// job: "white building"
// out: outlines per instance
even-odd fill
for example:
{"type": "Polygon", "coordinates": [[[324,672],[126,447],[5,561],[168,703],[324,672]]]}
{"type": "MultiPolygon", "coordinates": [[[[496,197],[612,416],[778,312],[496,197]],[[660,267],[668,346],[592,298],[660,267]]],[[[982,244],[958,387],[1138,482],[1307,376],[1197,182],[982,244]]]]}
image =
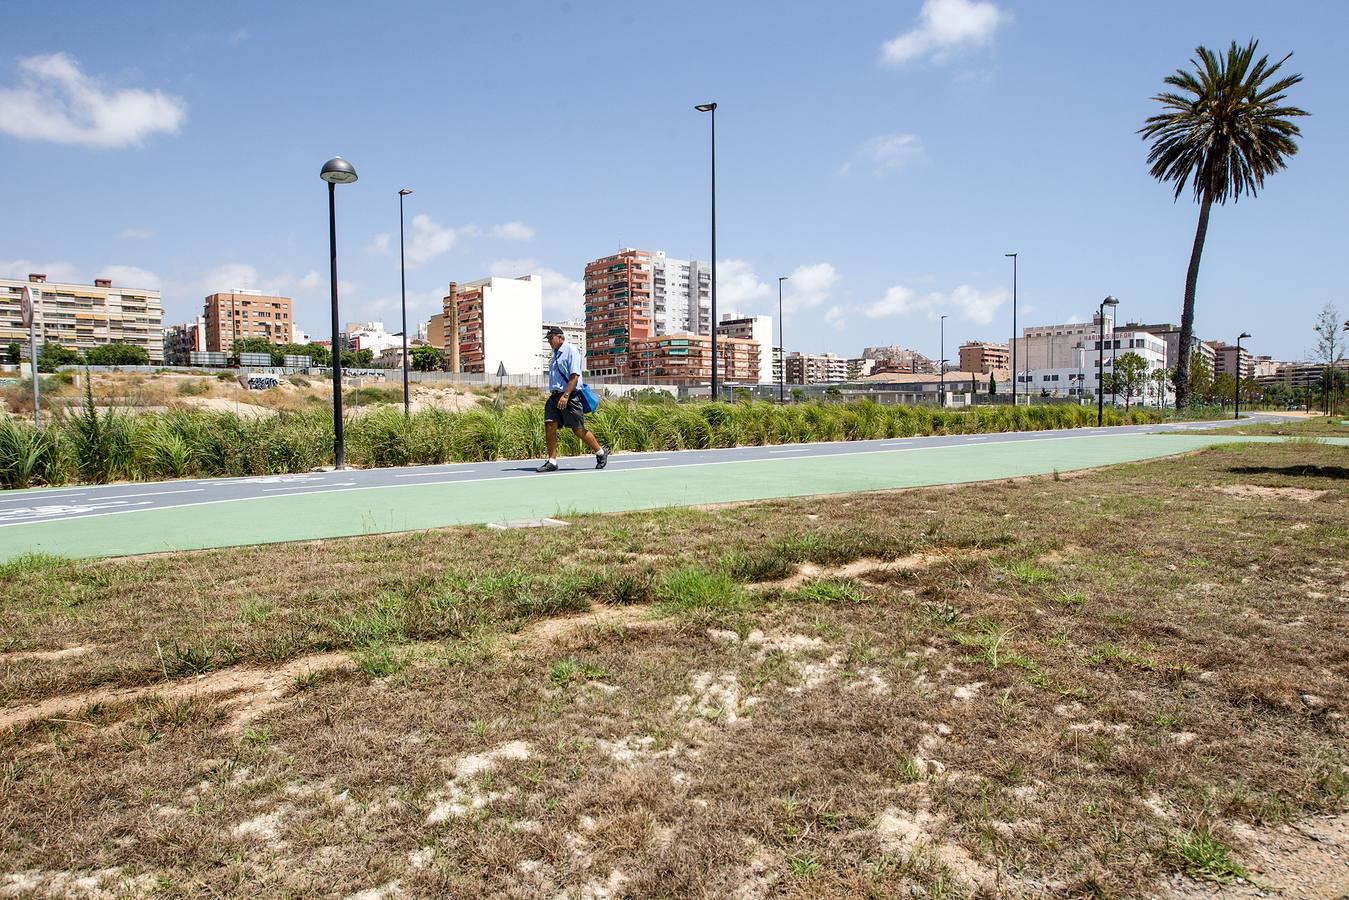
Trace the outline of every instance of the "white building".
{"type": "Polygon", "coordinates": [[[34,318],[39,346],[49,342],[82,352],[111,343],[125,343],[143,348],[152,364],[162,363],[164,357],[163,310],[159,290],[114,286],[108,278],[96,278],[92,285],[48,282],[46,274],[30,273],[26,280],[0,277],[0,349],[11,342],[19,344],[26,354],[28,346],[28,329],[22,326],[21,305],[23,287],[33,290],[34,318]]]}
{"type": "Polygon", "coordinates": [[[710,294],[711,282],[711,271],[708,263],[670,258],[662,251],[655,251],[651,257],[652,279],[652,324],[654,336],[686,332],[710,336],[712,327],[710,294]]]}
{"type": "Polygon", "coordinates": [[[381,356],[385,350],[395,347],[402,347],[402,335],[387,332],[383,322],[374,321],[372,322],[348,322],[344,333],[348,349],[354,351],[370,349],[376,358],[381,356]]]}
{"type": "Polygon", "coordinates": [[[445,308],[457,331],[457,353],[450,353],[451,365],[457,364],[460,372],[495,375],[501,365],[511,375],[539,374],[543,369],[539,353],[539,343],[542,332],[542,278],[538,274],[511,278],[495,276],[455,286],[454,292],[446,297],[445,308]]]}
{"type": "Polygon", "coordinates": [[[760,345],[758,383],[769,384],[776,382],[773,354],[767,350],[773,347],[774,328],[773,317],[765,315],[743,316],[730,313],[723,315],[717,329],[717,336],[754,340],[760,345]]]}
{"type": "MultiPolygon", "coordinates": [[[[1094,347],[1102,326],[1098,313],[1094,313],[1091,322],[1067,323],[1056,325],[1024,327],[1021,337],[1014,337],[1011,343],[1017,371],[1023,374],[1029,370],[1072,369],[1075,364],[1075,352],[1079,347],[1089,346],[1094,347]]],[[[1106,341],[1111,340],[1114,330],[1114,312],[1106,311],[1103,325],[1106,341]]]]}
{"type": "MultiPolygon", "coordinates": [[[[1081,399],[1094,399],[1098,388],[1098,341],[1094,336],[1087,344],[1072,349],[1066,365],[1032,367],[1029,373],[1020,370],[1015,376],[1019,389],[1032,396],[1075,397],[1081,399]]],[[[1147,365],[1147,377],[1141,394],[1130,399],[1131,404],[1165,405],[1173,399],[1169,382],[1159,390],[1154,373],[1167,368],[1167,349],[1165,340],[1157,335],[1143,331],[1108,331],[1100,361],[1102,374],[1108,376],[1114,371],[1113,362],[1121,355],[1132,352],[1143,358],[1147,365]]],[[[1112,398],[1107,392],[1107,398],[1120,403],[1124,403],[1124,396],[1117,394],[1112,398]]]]}

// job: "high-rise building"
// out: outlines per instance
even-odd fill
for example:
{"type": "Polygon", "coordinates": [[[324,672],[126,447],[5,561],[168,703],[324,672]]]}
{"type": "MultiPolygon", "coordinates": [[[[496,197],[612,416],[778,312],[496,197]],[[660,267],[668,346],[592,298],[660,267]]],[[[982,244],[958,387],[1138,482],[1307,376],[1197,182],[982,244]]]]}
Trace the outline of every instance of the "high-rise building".
{"type": "Polygon", "coordinates": [[[959,347],[959,367],[961,371],[988,374],[995,372],[1007,372],[1010,367],[1009,347],[1005,344],[986,342],[966,342],[959,347]]]}
{"type": "Polygon", "coordinates": [[[27,347],[28,329],[21,325],[22,290],[25,284],[34,289],[34,317],[39,345],[49,342],[82,351],[111,343],[124,343],[144,348],[151,363],[163,363],[163,312],[159,290],[114,286],[110,279],[99,278],[91,285],[48,282],[45,274],[33,273],[25,280],[0,278],[0,345],[15,342],[27,347]]]}
{"type": "Polygon", "coordinates": [[[251,338],[261,338],[274,345],[293,343],[292,298],[265,294],[258,291],[237,289],[211,294],[204,299],[204,316],[206,327],[206,351],[231,352],[235,341],[251,338]]]}
{"type": "Polygon", "coordinates": [[[773,318],[767,315],[741,316],[732,313],[724,314],[716,329],[718,337],[736,338],[756,341],[760,345],[758,383],[775,383],[774,366],[772,355],[767,349],[773,347],[773,318]]]}
{"type": "MultiPolygon", "coordinates": [[[[1129,323],[1122,327],[1134,331],[1146,331],[1162,338],[1166,346],[1167,368],[1174,368],[1179,353],[1180,341],[1180,326],[1170,323],[1148,324],[1129,323]]],[[[1215,360],[1213,348],[1193,334],[1190,342],[1192,359],[1197,355],[1211,374],[1214,369],[1215,360]]]]}
{"type": "Polygon", "coordinates": [[[653,255],[646,251],[626,247],[613,255],[592,261],[585,269],[586,369],[591,376],[628,375],[631,343],[653,335],[652,307],[653,255]]]}
{"type": "MultiPolygon", "coordinates": [[[[645,381],[679,380],[698,381],[710,380],[712,372],[711,357],[711,337],[684,332],[638,339],[633,342],[630,354],[630,373],[632,377],[645,381]]],[[[757,341],[737,338],[718,339],[718,366],[721,378],[727,383],[757,383],[760,372],[760,346],[757,341]]]]}
{"type": "Polygon", "coordinates": [[[452,323],[446,330],[446,350],[450,371],[495,375],[501,365],[511,375],[537,374],[541,371],[538,344],[542,326],[542,278],[538,275],[526,275],[515,278],[491,277],[460,284],[452,282],[444,301],[443,322],[452,323]]]}
{"type": "Polygon", "coordinates": [[[669,258],[662,250],[651,253],[652,291],[651,297],[653,334],[658,335],[687,332],[702,335],[711,334],[711,311],[710,296],[711,276],[709,263],[669,258]]]}
{"type": "MultiPolygon", "coordinates": [[[[1098,311],[1090,322],[1074,322],[1055,325],[1024,327],[1021,337],[1013,337],[1017,370],[1023,374],[1027,371],[1041,369],[1073,368],[1075,350],[1088,344],[1094,347],[1102,327],[1098,311]]],[[[1111,340],[1114,330],[1114,313],[1107,311],[1104,317],[1104,334],[1107,341],[1111,340]]]]}
{"type": "Polygon", "coordinates": [[[163,346],[163,361],[169,365],[191,365],[191,353],[205,351],[206,328],[204,316],[197,316],[195,321],[171,326],[164,329],[163,346]]]}
{"type": "Polygon", "coordinates": [[[1236,345],[1220,341],[1206,342],[1213,352],[1213,372],[1215,377],[1226,373],[1241,381],[1255,376],[1255,360],[1247,347],[1242,346],[1239,351],[1236,345]]]}

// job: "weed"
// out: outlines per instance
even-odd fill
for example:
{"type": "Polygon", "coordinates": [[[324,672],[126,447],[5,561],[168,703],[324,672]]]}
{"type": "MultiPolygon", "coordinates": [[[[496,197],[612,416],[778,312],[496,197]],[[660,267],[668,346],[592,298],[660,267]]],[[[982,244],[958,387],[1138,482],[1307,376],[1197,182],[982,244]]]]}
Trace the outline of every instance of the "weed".
{"type": "Polygon", "coordinates": [[[1249,879],[1248,873],[1232,856],[1229,848],[1214,836],[1208,826],[1199,826],[1172,837],[1171,850],[1178,856],[1186,871],[1193,876],[1223,884],[1231,884],[1238,878],[1249,879]]]}
{"type": "Polygon", "coordinates": [[[569,684],[609,676],[608,672],[592,665],[572,659],[565,659],[554,663],[549,669],[548,678],[554,685],[565,686],[569,684]]]}
{"type": "Polygon", "coordinates": [[[1117,667],[1130,666],[1150,671],[1156,671],[1157,663],[1153,660],[1116,645],[1107,643],[1102,645],[1085,658],[1085,662],[1089,665],[1098,665],[1105,664],[1117,667]]]}
{"type": "Polygon", "coordinates": [[[7,562],[0,563],[0,579],[15,578],[22,576],[40,573],[54,572],[70,564],[72,560],[56,555],[29,552],[17,556],[7,562]]]}
{"type": "Polygon", "coordinates": [[[1073,590],[1062,591],[1053,598],[1054,602],[1074,608],[1081,608],[1086,604],[1087,598],[1084,592],[1073,590]]]}
{"type": "Polygon", "coordinates": [[[1007,566],[1002,570],[1010,577],[1024,584],[1032,585],[1054,580],[1058,576],[1053,570],[1030,561],[1018,561],[1007,566]]]}
{"type": "Polygon", "coordinates": [[[256,747],[264,747],[270,742],[272,735],[270,729],[265,727],[256,729],[249,727],[245,727],[242,734],[243,743],[256,747]]]}
{"type": "Polygon", "coordinates": [[[403,653],[397,653],[388,646],[370,647],[356,655],[356,663],[358,670],[373,678],[380,678],[390,676],[402,671],[411,664],[411,654],[403,653]]]}
{"type": "Polygon", "coordinates": [[[663,612],[670,613],[705,612],[728,612],[746,609],[750,604],[750,597],[740,585],[724,572],[713,572],[697,567],[686,567],[670,573],[660,581],[656,589],[656,594],[663,612]]]}
{"type": "Polygon", "coordinates": [[[188,675],[202,674],[220,667],[232,664],[235,658],[235,653],[232,649],[209,645],[181,645],[175,640],[167,651],[157,640],[156,645],[161,663],[162,670],[166,678],[176,678],[188,675]]]}
{"type": "Polygon", "coordinates": [[[861,602],[864,597],[857,582],[851,579],[824,579],[806,584],[793,593],[792,599],[817,602],[861,602]]]}
{"type": "Polygon", "coordinates": [[[798,855],[790,858],[789,863],[793,875],[800,878],[810,877],[818,873],[821,868],[821,863],[816,857],[809,855],[798,855]]]}

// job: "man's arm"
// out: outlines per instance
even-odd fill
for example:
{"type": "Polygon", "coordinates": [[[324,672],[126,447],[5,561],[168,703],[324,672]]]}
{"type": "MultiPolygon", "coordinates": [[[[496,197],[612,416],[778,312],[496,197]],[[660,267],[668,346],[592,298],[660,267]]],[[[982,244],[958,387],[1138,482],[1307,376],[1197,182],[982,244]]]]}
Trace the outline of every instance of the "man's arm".
{"type": "Polygon", "coordinates": [[[573,372],[569,378],[566,386],[562,392],[558,404],[559,408],[565,408],[569,400],[572,393],[575,389],[579,378],[579,373],[573,372]]]}

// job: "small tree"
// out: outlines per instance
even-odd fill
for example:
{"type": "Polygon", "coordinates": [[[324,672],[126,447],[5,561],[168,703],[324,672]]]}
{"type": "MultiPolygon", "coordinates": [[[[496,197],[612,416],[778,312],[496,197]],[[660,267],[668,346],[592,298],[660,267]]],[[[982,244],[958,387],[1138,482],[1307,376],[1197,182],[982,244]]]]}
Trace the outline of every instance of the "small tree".
{"type": "Polygon", "coordinates": [[[1150,377],[1153,383],[1157,398],[1159,407],[1165,407],[1168,387],[1171,383],[1172,375],[1171,371],[1164,368],[1158,368],[1151,373],[1150,377]]]}
{"type": "Polygon", "coordinates": [[[1314,328],[1317,338],[1317,344],[1315,350],[1315,360],[1325,365],[1322,390],[1324,407],[1326,415],[1331,414],[1335,382],[1335,371],[1345,357],[1344,340],[1339,336],[1340,328],[1337,308],[1331,303],[1327,303],[1318,316],[1314,328]]]}
{"type": "Polygon", "coordinates": [[[989,396],[996,396],[996,379],[994,374],[990,372],[988,391],[989,396]]]}
{"type": "Polygon", "coordinates": [[[80,353],[76,350],[58,344],[47,342],[40,348],[37,367],[39,372],[50,373],[57,371],[59,367],[69,365],[78,365],[83,361],[80,353]]]}
{"type": "Polygon", "coordinates": [[[440,369],[443,364],[443,351],[439,348],[428,345],[413,347],[410,352],[412,369],[418,371],[432,371],[440,369]]]}
{"type": "Polygon", "coordinates": [[[21,361],[21,348],[19,342],[10,342],[6,348],[6,359],[8,363],[17,364],[21,361]]]}
{"type": "Polygon", "coordinates": [[[1128,410],[1133,397],[1141,395],[1148,377],[1148,362],[1138,353],[1130,351],[1118,357],[1114,364],[1115,383],[1119,393],[1123,394],[1128,410]]]}
{"type": "Polygon", "coordinates": [[[1235,377],[1228,373],[1221,373],[1213,379],[1211,390],[1212,398],[1221,406],[1227,406],[1234,398],[1237,385],[1235,377]]]}

